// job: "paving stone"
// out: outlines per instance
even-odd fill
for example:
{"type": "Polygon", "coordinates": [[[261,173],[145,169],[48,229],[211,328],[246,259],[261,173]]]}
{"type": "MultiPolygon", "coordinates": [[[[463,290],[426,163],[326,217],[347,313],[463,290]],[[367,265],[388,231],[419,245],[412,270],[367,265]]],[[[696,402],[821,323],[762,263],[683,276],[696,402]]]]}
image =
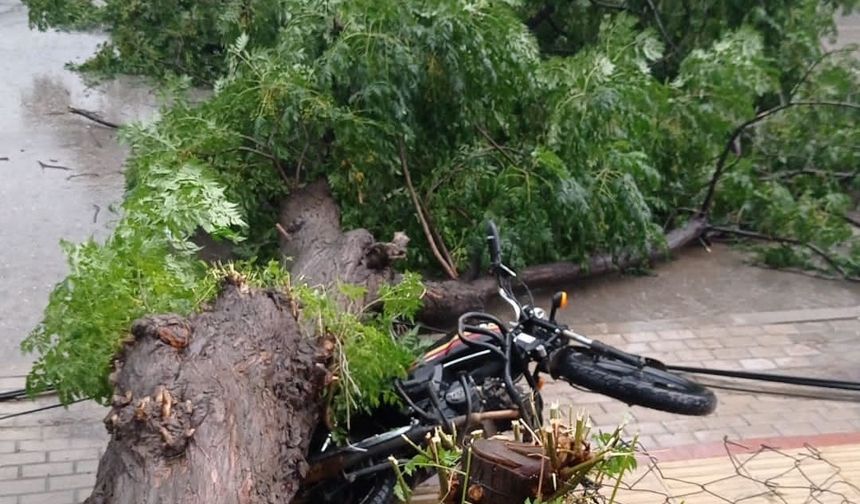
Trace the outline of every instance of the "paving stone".
{"type": "Polygon", "coordinates": [[[730,336],[759,336],[764,333],[764,329],[760,326],[737,326],[733,327],[729,327],[728,329],[730,336]]]}
{"type": "Polygon", "coordinates": [[[718,339],[714,338],[698,338],[696,339],[688,340],[684,343],[691,349],[719,349],[723,347],[722,343],[718,339]]]}
{"type": "MultiPolygon", "coordinates": [[[[700,361],[711,360],[715,358],[715,353],[707,349],[692,349],[688,350],[680,350],[676,352],[675,357],[680,361],[700,361]]],[[[673,361],[666,361],[675,364],[677,363],[673,361]]]]}
{"type": "Polygon", "coordinates": [[[697,335],[701,337],[708,338],[721,339],[726,337],[730,335],[728,327],[711,327],[709,328],[704,328],[696,330],[697,335]]]}
{"type": "Polygon", "coordinates": [[[632,343],[644,343],[658,340],[657,333],[650,331],[646,331],[642,332],[636,332],[624,334],[623,337],[627,342],[632,343]]]}
{"type": "Polygon", "coordinates": [[[821,432],[815,424],[809,423],[793,423],[778,424],[774,427],[784,436],[794,436],[815,435],[821,433],[821,432]]]}
{"type": "Polygon", "coordinates": [[[649,435],[656,434],[667,433],[665,426],[659,422],[642,422],[629,426],[626,430],[629,432],[634,433],[638,433],[641,435],[649,435]]]}
{"type": "Polygon", "coordinates": [[[764,331],[769,334],[795,334],[799,332],[797,328],[794,324],[774,324],[772,325],[767,325],[763,326],[764,331]]]}
{"type": "Polygon", "coordinates": [[[774,361],[780,369],[801,368],[806,368],[812,366],[812,362],[810,358],[806,357],[778,357],[774,359],[774,361]]]}
{"type": "Polygon", "coordinates": [[[650,347],[656,352],[668,352],[687,349],[684,340],[660,340],[653,342],[649,343],[650,347]]]}
{"type": "Polygon", "coordinates": [[[0,504],[17,504],[18,502],[18,497],[16,496],[0,496],[0,504]]]}
{"type": "Polygon", "coordinates": [[[739,434],[734,430],[730,428],[720,428],[722,429],[702,430],[698,430],[693,433],[696,440],[703,443],[710,442],[722,441],[726,439],[733,440],[739,439],[739,434]]]}
{"type": "Polygon", "coordinates": [[[52,462],[50,463],[21,465],[22,477],[42,477],[50,475],[59,475],[70,474],[74,472],[74,464],[71,462],[52,462]]]}
{"type": "MultiPolygon", "coordinates": [[[[20,477],[20,466],[10,465],[6,466],[0,467],[0,481],[6,480],[13,479],[20,477]]],[[[0,489],[2,489],[2,485],[0,485],[0,489]]]]}
{"type": "Polygon", "coordinates": [[[46,491],[46,480],[43,478],[30,478],[28,479],[20,479],[4,481],[2,487],[2,491],[4,495],[12,495],[25,494],[46,491]]]}
{"type": "Polygon", "coordinates": [[[622,349],[627,352],[637,354],[645,354],[652,353],[656,350],[649,345],[657,344],[660,342],[654,342],[652,343],[630,343],[623,345],[622,349]]]}
{"type": "Polygon", "coordinates": [[[79,474],[64,476],[52,476],[48,478],[48,485],[51,490],[58,490],[84,488],[92,488],[95,483],[95,474],[90,473],[88,474],[79,474]]]}
{"type": "Polygon", "coordinates": [[[777,367],[775,363],[771,359],[755,358],[751,358],[749,359],[741,359],[740,363],[743,369],[752,371],[767,370],[776,369],[777,367]]]}
{"type": "MultiPolygon", "coordinates": [[[[736,347],[731,348],[723,348],[718,350],[714,350],[714,356],[719,359],[725,360],[729,359],[734,360],[751,357],[752,355],[750,352],[749,348],[743,347],[744,348],[736,347]]],[[[737,368],[737,365],[733,366],[737,368]]]]}
{"type": "Polygon", "coordinates": [[[97,459],[99,456],[99,450],[94,448],[85,448],[81,449],[57,450],[48,452],[48,458],[50,462],[59,461],[71,461],[91,459],[97,459]]]}
{"type": "Polygon", "coordinates": [[[74,490],[67,490],[69,491],[50,492],[20,496],[19,504],[73,504],[76,502],[74,490]]]}
{"type": "Polygon", "coordinates": [[[790,345],[794,343],[794,339],[790,337],[785,335],[771,334],[766,334],[764,335],[756,336],[755,341],[756,344],[762,346],[769,346],[790,345]]]}
{"type": "Polygon", "coordinates": [[[46,462],[46,452],[18,452],[16,453],[11,453],[0,455],[0,467],[4,466],[46,462]]]}
{"type": "Polygon", "coordinates": [[[16,448],[14,441],[10,441],[0,440],[0,454],[14,452],[16,448]]]}
{"type": "Polygon", "coordinates": [[[694,444],[698,442],[692,433],[684,432],[675,432],[677,433],[663,434],[659,434],[652,436],[658,448],[674,447],[694,444]]]}
{"type": "Polygon", "coordinates": [[[817,355],[821,353],[820,351],[807,345],[803,344],[794,344],[784,348],[784,352],[789,356],[806,356],[817,355]]]}
{"type": "Polygon", "coordinates": [[[99,460],[83,460],[75,462],[74,468],[74,472],[79,473],[92,473],[97,471],[98,467],[99,460]]]}
{"type": "Polygon", "coordinates": [[[658,338],[661,340],[681,340],[694,339],[696,336],[692,331],[688,330],[666,330],[658,332],[658,338]]]}
{"type": "Polygon", "coordinates": [[[41,429],[38,427],[11,427],[7,428],[0,428],[0,439],[5,441],[16,440],[25,440],[40,439],[42,438],[41,429]]]}

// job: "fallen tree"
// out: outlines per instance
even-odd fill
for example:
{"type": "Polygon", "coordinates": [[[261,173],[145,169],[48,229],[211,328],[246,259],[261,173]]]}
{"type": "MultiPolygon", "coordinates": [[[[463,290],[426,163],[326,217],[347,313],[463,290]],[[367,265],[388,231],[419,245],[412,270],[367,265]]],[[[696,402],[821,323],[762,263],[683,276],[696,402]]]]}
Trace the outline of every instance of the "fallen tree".
{"type": "MultiPolygon", "coordinates": [[[[286,290],[252,288],[238,275],[225,278],[225,287],[209,309],[187,318],[175,315],[145,317],[133,323],[131,337],[117,358],[111,380],[115,391],[105,423],[112,438],[99,465],[96,484],[88,503],[164,502],[251,503],[290,502],[308,468],[305,459],[311,436],[324,410],[323,390],[330,375],[328,367],[333,345],[324,343],[333,336],[324,331],[320,334],[315,320],[302,320],[302,303],[286,290]]],[[[375,296],[380,285],[393,279],[392,262],[405,256],[405,243],[377,243],[366,230],[340,231],[338,212],[324,183],[316,183],[296,192],[284,207],[283,217],[290,222],[283,246],[290,255],[294,278],[330,288],[341,282],[368,287],[368,296],[375,296]]]]}

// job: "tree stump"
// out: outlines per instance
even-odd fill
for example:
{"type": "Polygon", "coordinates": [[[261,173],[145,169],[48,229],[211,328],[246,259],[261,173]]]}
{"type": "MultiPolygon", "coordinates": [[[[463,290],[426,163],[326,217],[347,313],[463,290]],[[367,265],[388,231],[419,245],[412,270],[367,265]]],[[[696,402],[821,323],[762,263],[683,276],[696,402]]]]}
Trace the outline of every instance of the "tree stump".
{"type": "MultiPolygon", "coordinates": [[[[521,504],[529,498],[533,498],[538,495],[539,489],[545,492],[551,488],[551,471],[550,464],[543,455],[542,448],[531,444],[497,439],[478,439],[471,444],[470,476],[468,481],[467,500],[474,504],[521,504]]],[[[462,489],[460,481],[455,490],[449,493],[446,502],[454,504],[460,502],[462,489]]]]}
{"type": "Polygon", "coordinates": [[[325,378],[324,359],[313,339],[302,335],[291,309],[290,300],[281,293],[251,290],[242,285],[228,285],[211,310],[186,319],[176,316],[157,316],[136,321],[132,330],[134,338],[119,357],[114,378],[117,395],[105,422],[112,437],[98,470],[96,487],[87,503],[237,503],[290,502],[307,468],[305,457],[311,433],[317,422],[320,391],[325,378]]]}

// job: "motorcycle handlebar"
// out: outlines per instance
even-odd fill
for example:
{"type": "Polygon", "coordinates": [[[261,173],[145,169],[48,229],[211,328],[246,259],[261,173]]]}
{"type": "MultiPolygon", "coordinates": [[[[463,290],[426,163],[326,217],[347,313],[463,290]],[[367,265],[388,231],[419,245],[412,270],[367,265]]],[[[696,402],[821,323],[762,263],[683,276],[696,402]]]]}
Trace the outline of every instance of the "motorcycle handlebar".
{"type": "Polygon", "coordinates": [[[500,238],[497,226],[493,221],[488,221],[486,227],[487,236],[486,237],[490,254],[491,264],[494,269],[498,268],[501,264],[501,251],[500,238]]]}

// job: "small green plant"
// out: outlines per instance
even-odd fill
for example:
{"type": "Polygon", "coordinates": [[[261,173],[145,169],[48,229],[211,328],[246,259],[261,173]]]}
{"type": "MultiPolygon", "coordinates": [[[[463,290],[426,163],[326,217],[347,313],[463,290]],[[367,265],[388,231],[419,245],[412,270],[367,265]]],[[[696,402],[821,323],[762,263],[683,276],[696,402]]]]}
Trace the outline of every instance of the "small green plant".
{"type": "Polygon", "coordinates": [[[329,390],[328,397],[331,425],[337,433],[350,429],[350,417],[357,413],[370,413],[381,404],[397,404],[400,400],[391,385],[394,378],[404,378],[416,355],[417,338],[413,332],[402,334],[395,333],[396,322],[411,321],[421,305],[420,297],[424,289],[419,275],[406,272],[399,283],[380,286],[377,300],[365,305],[361,303],[367,295],[366,288],[353,285],[339,285],[335,294],[305,285],[291,287],[291,291],[301,306],[301,317],[313,323],[314,330],[334,343],[333,365],[329,367],[335,378],[329,390]],[[347,300],[345,309],[337,302],[347,300]]]}

